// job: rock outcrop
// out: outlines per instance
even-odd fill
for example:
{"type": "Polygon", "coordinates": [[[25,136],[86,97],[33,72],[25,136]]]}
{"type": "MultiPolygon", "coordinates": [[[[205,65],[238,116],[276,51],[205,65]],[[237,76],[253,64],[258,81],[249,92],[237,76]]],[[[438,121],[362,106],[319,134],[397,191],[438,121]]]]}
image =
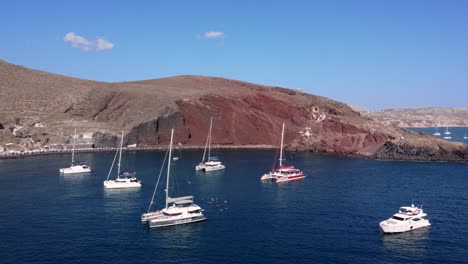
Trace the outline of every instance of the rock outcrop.
{"type": "Polygon", "coordinates": [[[134,144],[138,146],[155,147],[168,144],[171,127],[176,129],[175,142],[190,147],[199,147],[205,144],[210,117],[214,118],[212,144],[230,146],[259,145],[278,146],[282,123],[286,123],[285,143],[288,149],[331,153],[361,155],[384,159],[466,161],[466,145],[448,142],[414,132],[410,132],[391,125],[384,125],[362,116],[345,104],[322,97],[284,88],[267,86],[220,78],[196,76],[182,76],[134,82],[106,83],[76,79],[33,70],[0,61],[0,95],[7,103],[0,108],[0,122],[4,128],[0,132],[0,144],[12,140],[21,141],[24,137],[33,142],[31,146],[51,146],[68,141],[75,127],[81,133],[91,133],[94,147],[116,146],[120,132],[125,131],[124,144],[134,144]],[[21,136],[12,135],[12,131],[21,136]]]}

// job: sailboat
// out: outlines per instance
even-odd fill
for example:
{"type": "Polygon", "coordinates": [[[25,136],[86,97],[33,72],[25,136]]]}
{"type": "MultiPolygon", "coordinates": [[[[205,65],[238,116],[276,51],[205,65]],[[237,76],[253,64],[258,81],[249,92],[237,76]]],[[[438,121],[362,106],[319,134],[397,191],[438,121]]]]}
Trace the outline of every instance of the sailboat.
{"type": "Polygon", "coordinates": [[[451,135],[450,137],[451,133],[448,129],[448,125],[446,128],[446,131],[444,133],[445,136],[442,138],[447,139],[452,139],[451,135]]]}
{"type": "Polygon", "coordinates": [[[193,202],[194,196],[186,196],[173,198],[169,197],[169,186],[171,170],[172,152],[173,137],[174,129],[171,129],[171,138],[169,148],[167,174],[166,187],[165,191],[166,195],[165,204],[165,208],[157,211],[142,214],[141,219],[142,223],[148,223],[150,228],[157,228],[176,225],[192,223],[203,221],[207,219],[202,212],[204,210],[193,202]]]}
{"type": "Polygon", "coordinates": [[[438,127],[436,127],[436,129],[435,133],[432,134],[435,136],[440,136],[441,135],[439,131],[438,133],[438,127]]]}
{"type": "Polygon", "coordinates": [[[270,171],[269,173],[264,174],[261,178],[262,181],[274,181],[278,183],[283,182],[301,179],[305,178],[305,176],[303,172],[298,169],[294,168],[294,166],[284,166],[283,163],[283,151],[284,131],[285,127],[284,122],[282,128],[281,143],[280,150],[279,167],[278,169],[270,171]]]}
{"type": "Polygon", "coordinates": [[[114,159],[109,171],[107,178],[103,183],[105,188],[109,189],[128,188],[136,188],[141,187],[141,183],[136,177],[136,172],[125,172],[121,174],[122,148],[123,150],[123,138],[124,134],[123,131],[121,137],[120,148],[116,152],[114,159]],[[115,161],[118,153],[119,157],[117,168],[117,178],[114,180],[109,180],[115,161]]]}
{"type": "Polygon", "coordinates": [[[467,130],[465,127],[464,137],[463,138],[464,140],[468,139],[467,132],[466,134],[467,130]]]}
{"type": "Polygon", "coordinates": [[[64,174],[69,174],[86,173],[91,172],[91,167],[85,164],[82,161],[78,162],[74,160],[75,156],[76,133],[76,127],[75,129],[73,139],[72,158],[71,162],[71,166],[67,168],[61,168],[59,171],[64,174]]]}
{"type": "Polygon", "coordinates": [[[210,126],[204,151],[202,161],[196,166],[196,170],[199,171],[205,171],[207,172],[212,171],[216,171],[225,169],[225,167],[222,163],[217,157],[211,157],[211,145],[212,127],[212,123],[213,119],[211,117],[210,122],[210,126]],[[208,150],[208,155],[207,160],[205,163],[205,159],[207,148],[208,150]]]}

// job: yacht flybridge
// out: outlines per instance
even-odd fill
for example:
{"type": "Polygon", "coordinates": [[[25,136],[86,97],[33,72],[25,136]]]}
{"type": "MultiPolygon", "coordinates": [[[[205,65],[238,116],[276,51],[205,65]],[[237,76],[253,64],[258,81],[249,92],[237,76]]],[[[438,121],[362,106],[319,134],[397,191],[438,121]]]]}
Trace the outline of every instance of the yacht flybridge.
{"type": "Polygon", "coordinates": [[[156,185],[150,207],[147,213],[142,214],[141,219],[142,223],[144,224],[148,223],[150,228],[157,228],[176,225],[199,222],[207,219],[202,212],[204,210],[193,202],[194,196],[186,196],[173,198],[169,197],[169,183],[171,171],[172,152],[173,134],[175,129],[171,129],[171,138],[169,148],[168,166],[167,171],[166,190],[165,188],[166,196],[166,205],[163,209],[151,212],[150,210],[159,181],[156,185]]]}
{"type": "Polygon", "coordinates": [[[423,212],[422,208],[418,208],[413,204],[410,206],[405,206],[400,208],[399,211],[390,218],[386,220],[381,222],[380,225],[381,230],[385,233],[400,233],[428,226],[430,226],[429,220],[425,218],[427,214],[423,212]]]}
{"type": "Polygon", "coordinates": [[[284,130],[285,127],[283,122],[282,131],[281,142],[280,153],[279,164],[279,168],[275,170],[273,170],[263,175],[261,178],[262,181],[274,181],[278,183],[283,182],[302,179],[306,177],[305,176],[303,172],[293,166],[284,166],[282,162],[283,162],[283,157],[282,159],[283,152],[284,130]]]}
{"type": "Polygon", "coordinates": [[[225,165],[223,165],[221,161],[216,157],[212,157],[211,154],[211,146],[212,126],[212,119],[211,117],[210,122],[209,132],[208,134],[206,143],[203,155],[202,161],[196,166],[196,170],[199,171],[206,171],[206,172],[222,170],[225,169],[225,165]],[[205,161],[205,157],[207,149],[208,149],[208,157],[206,163],[205,161]]]}
{"type": "Polygon", "coordinates": [[[91,172],[91,168],[88,164],[87,166],[83,161],[76,161],[74,160],[75,156],[76,133],[76,128],[74,134],[73,138],[73,142],[72,155],[71,166],[67,168],[61,168],[59,171],[64,174],[70,174],[87,173],[91,172]]]}
{"type": "Polygon", "coordinates": [[[125,172],[121,174],[122,151],[123,145],[123,137],[124,135],[122,131],[120,147],[115,154],[114,159],[109,171],[107,179],[103,183],[105,188],[108,189],[132,188],[136,188],[141,187],[141,183],[136,177],[136,172],[125,172]],[[119,158],[117,166],[117,178],[114,180],[109,180],[117,155],[119,155],[119,158]]]}

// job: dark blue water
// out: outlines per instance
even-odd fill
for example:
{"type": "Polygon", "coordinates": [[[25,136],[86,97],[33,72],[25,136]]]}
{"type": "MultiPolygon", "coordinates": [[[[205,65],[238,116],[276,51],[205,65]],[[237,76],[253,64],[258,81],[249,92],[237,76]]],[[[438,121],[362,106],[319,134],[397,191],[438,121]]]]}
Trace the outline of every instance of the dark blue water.
{"type": "MultiPolygon", "coordinates": [[[[259,182],[259,176],[271,168],[274,151],[225,151],[218,153],[227,166],[226,171],[212,174],[195,173],[194,168],[201,158],[202,152],[184,151],[175,154],[182,157],[177,163],[174,189],[175,195],[195,195],[196,202],[204,208],[208,221],[195,224],[154,230],[140,224],[140,215],[147,208],[164,153],[148,152],[126,153],[124,157],[128,166],[136,169],[138,177],[144,182],[141,190],[105,190],[102,186],[114,153],[79,154],[79,158],[88,160],[96,171],[87,175],[60,176],[57,169],[69,164],[70,155],[53,155],[33,157],[21,160],[0,160],[0,263],[294,263],[466,263],[468,256],[468,164],[388,162],[302,153],[288,155],[295,165],[306,172],[307,178],[300,181],[281,184],[259,182]],[[422,201],[432,224],[430,228],[399,235],[381,235],[378,228],[379,222],[391,216],[400,206],[409,204],[412,199],[422,201]]],[[[163,192],[159,192],[158,207],[162,207],[163,192]]]]}
{"type": "MultiPolygon", "coordinates": [[[[468,136],[468,128],[466,127],[449,127],[450,135],[453,138],[447,140],[451,141],[458,142],[468,143],[468,139],[464,139],[464,136],[468,136]]],[[[436,128],[434,127],[431,127],[427,128],[407,128],[407,129],[427,134],[432,135],[436,132],[436,128]]],[[[438,127],[437,129],[440,134],[442,134],[438,137],[442,138],[445,136],[444,133],[446,131],[446,127],[438,127]]]]}

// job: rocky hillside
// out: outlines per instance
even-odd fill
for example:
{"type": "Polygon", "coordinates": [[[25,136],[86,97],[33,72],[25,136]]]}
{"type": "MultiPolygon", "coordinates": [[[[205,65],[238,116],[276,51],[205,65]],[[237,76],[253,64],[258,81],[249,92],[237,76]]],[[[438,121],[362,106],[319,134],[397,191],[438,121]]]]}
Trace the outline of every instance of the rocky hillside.
{"type": "Polygon", "coordinates": [[[186,146],[204,146],[210,118],[214,118],[213,143],[226,146],[259,145],[278,145],[282,122],[286,123],[285,144],[291,149],[344,154],[356,154],[385,159],[467,161],[468,157],[467,145],[447,142],[433,137],[403,130],[391,125],[383,125],[361,115],[346,105],[326,98],[279,87],[272,87],[221,78],[194,76],[182,76],[134,82],[108,83],[89,81],[52,74],[30,69],[0,61],[0,95],[3,100],[0,109],[0,145],[8,150],[14,146],[18,149],[59,148],[70,139],[74,129],[78,130],[80,143],[95,146],[115,146],[119,132],[126,131],[125,144],[154,147],[168,144],[169,128],[176,127],[176,142],[186,146]]]}
{"type": "Polygon", "coordinates": [[[399,108],[397,109],[389,109],[378,111],[372,111],[370,112],[366,111],[360,112],[365,116],[369,117],[377,121],[387,124],[395,125],[401,127],[425,127],[448,126],[468,126],[468,108],[399,108]]]}

